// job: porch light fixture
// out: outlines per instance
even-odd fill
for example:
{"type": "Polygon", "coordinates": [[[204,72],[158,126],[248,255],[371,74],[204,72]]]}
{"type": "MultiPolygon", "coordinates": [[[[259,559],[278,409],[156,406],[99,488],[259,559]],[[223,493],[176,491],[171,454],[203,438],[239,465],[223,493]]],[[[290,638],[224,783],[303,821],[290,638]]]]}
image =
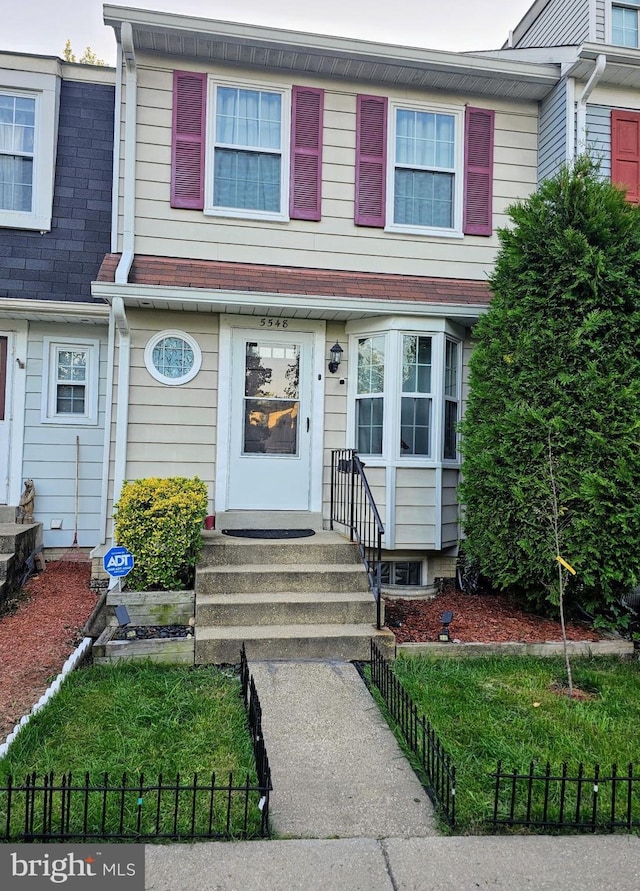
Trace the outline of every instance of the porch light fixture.
{"type": "Polygon", "coordinates": [[[446,611],[441,614],[442,629],[438,635],[438,641],[443,642],[450,642],[449,626],[453,619],[453,611],[446,611]]]}
{"type": "Polygon", "coordinates": [[[337,341],[330,349],[330,360],[328,364],[328,369],[330,373],[335,374],[340,366],[343,350],[337,341]]]}

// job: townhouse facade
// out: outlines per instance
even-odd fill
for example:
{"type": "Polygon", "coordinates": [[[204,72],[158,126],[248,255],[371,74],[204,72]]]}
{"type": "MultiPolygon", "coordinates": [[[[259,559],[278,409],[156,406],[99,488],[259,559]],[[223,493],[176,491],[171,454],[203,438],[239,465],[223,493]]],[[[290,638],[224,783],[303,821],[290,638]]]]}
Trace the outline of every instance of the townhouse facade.
{"type": "Polygon", "coordinates": [[[355,447],[361,457],[384,524],[386,582],[428,586],[452,564],[459,538],[457,423],[463,413],[473,325],[489,303],[488,281],[508,207],[585,149],[635,202],[640,194],[639,2],[537,0],[500,50],[465,54],[409,48],[106,5],[103,19],[114,31],[118,52],[116,72],[36,57],[0,56],[3,135],[0,158],[12,173],[0,191],[0,363],[3,393],[0,446],[7,473],[0,501],[17,504],[23,479],[35,479],[46,547],[68,546],[77,530],[81,546],[109,544],[113,507],[125,478],[197,474],[209,487],[209,510],[222,526],[229,511],[300,511],[329,518],[331,451],[355,447]],[[29,148],[28,111],[35,123],[37,152],[29,148]],[[39,185],[28,196],[28,168],[39,185]]]}
{"type": "Polygon", "coordinates": [[[94,546],[100,535],[100,502],[103,471],[109,316],[107,304],[91,295],[91,283],[110,244],[114,98],[114,69],[68,64],[57,58],[4,53],[0,53],[0,504],[17,506],[25,479],[33,479],[36,487],[36,519],[43,523],[44,546],[48,548],[68,547],[75,537],[82,547],[94,546]]]}
{"type": "Polygon", "coordinates": [[[539,106],[557,84],[560,65],[405,48],[105,6],[105,22],[113,27],[118,45],[117,93],[120,98],[114,250],[105,259],[91,293],[109,303],[115,327],[108,497],[103,509],[106,528],[123,479],[152,475],[199,475],[209,486],[210,510],[223,524],[226,511],[295,510],[328,516],[331,451],[345,446],[358,449],[385,526],[384,548],[390,581],[427,585],[441,573],[439,559],[456,553],[459,536],[457,422],[462,414],[471,328],[490,300],[486,282],[497,248],[496,228],[506,222],[506,207],[536,189],[539,106]]]}

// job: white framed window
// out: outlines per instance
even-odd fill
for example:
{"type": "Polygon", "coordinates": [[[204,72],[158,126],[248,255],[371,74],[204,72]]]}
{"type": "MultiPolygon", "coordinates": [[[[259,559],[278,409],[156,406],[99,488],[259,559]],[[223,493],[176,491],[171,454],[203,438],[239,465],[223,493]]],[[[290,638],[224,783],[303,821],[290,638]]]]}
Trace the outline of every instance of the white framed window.
{"type": "Polygon", "coordinates": [[[207,153],[207,174],[205,211],[226,216],[247,217],[283,221],[288,219],[289,205],[289,146],[291,90],[276,88],[272,85],[226,83],[218,81],[209,83],[209,110],[207,153]]]}
{"type": "Polygon", "coordinates": [[[401,456],[418,455],[429,456],[431,452],[431,423],[432,401],[431,395],[432,379],[432,338],[426,335],[404,334],[402,338],[402,361],[400,445],[401,456]]]}
{"type": "Polygon", "coordinates": [[[356,414],[356,448],[359,453],[370,455],[381,455],[383,450],[384,400],[385,374],[385,335],[374,335],[376,336],[359,338],[357,342],[357,386],[355,410],[356,414]]]}
{"type": "Polygon", "coordinates": [[[98,420],[98,396],[99,340],[75,340],[44,338],[43,360],[42,423],[78,424],[95,425],[98,420]]]}
{"type": "Polygon", "coordinates": [[[381,564],[381,583],[386,586],[409,587],[417,587],[422,585],[422,572],[423,566],[422,561],[383,561],[381,564]]]}
{"type": "Polygon", "coordinates": [[[460,415],[462,377],[462,332],[442,319],[415,321],[415,328],[406,330],[402,319],[375,321],[364,327],[349,322],[347,329],[352,331],[348,348],[358,364],[354,382],[350,381],[350,404],[352,411],[348,416],[348,431],[355,448],[372,466],[457,464],[459,460],[457,426],[460,415]]]}
{"type": "Polygon", "coordinates": [[[612,4],[611,13],[611,41],[614,45],[638,48],[639,44],[639,22],[640,0],[622,0],[622,2],[612,4]]]}
{"type": "Polygon", "coordinates": [[[159,382],[171,386],[182,385],[192,380],[198,373],[201,367],[202,355],[200,348],[196,340],[190,335],[182,331],[174,330],[164,330],[153,336],[146,344],[144,355],[145,366],[152,377],[159,382]]]}
{"type": "Polygon", "coordinates": [[[0,227],[49,231],[51,224],[57,131],[57,116],[59,85],[57,76],[29,72],[3,71],[0,75],[0,227]]]}
{"type": "Polygon", "coordinates": [[[443,451],[443,460],[458,461],[458,439],[457,426],[459,418],[459,412],[461,381],[461,343],[446,337],[445,342],[444,387],[443,451]]]}
{"type": "Polygon", "coordinates": [[[449,108],[444,106],[390,103],[389,152],[388,176],[387,229],[424,234],[462,236],[463,152],[464,109],[449,108]]]}

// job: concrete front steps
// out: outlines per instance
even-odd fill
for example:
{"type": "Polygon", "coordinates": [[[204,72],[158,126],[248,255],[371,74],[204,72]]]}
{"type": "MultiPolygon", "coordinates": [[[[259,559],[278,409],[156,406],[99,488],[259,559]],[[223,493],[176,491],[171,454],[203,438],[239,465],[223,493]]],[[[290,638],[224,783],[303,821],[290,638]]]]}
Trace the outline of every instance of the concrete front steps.
{"type": "MultiPolygon", "coordinates": [[[[275,660],[316,659],[363,660],[369,658],[369,642],[373,636],[391,659],[395,654],[395,640],[391,631],[376,629],[376,606],[355,546],[336,533],[319,530],[308,538],[270,540],[235,538],[216,532],[205,532],[202,558],[196,573],[195,663],[236,663],[243,642],[250,660],[275,660]]],[[[292,524],[280,520],[279,527],[293,528],[292,524]]],[[[255,520],[253,526],[263,528],[255,520]]]]}

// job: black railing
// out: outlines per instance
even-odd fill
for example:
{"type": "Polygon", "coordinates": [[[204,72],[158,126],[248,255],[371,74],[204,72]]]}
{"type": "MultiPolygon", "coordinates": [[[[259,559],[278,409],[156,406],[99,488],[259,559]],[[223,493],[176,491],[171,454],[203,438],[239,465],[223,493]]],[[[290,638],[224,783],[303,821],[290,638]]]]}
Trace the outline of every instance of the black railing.
{"type": "Polygon", "coordinates": [[[495,789],[492,829],[496,831],[503,827],[524,827],[543,830],[558,829],[597,832],[634,829],[640,826],[640,777],[634,776],[634,765],[630,764],[621,772],[615,764],[608,775],[601,774],[598,764],[590,775],[586,774],[583,764],[579,764],[577,776],[570,776],[567,764],[563,764],[559,773],[553,774],[549,763],[541,772],[532,761],[527,772],[504,771],[500,762],[494,775],[495,789]]]}
{"type": "Polygon", "coordinates": [[[377,629],[381,628],[382,611],[381,594],[381,565],[383,525],[363,469],[364,465],[354,450],[350,449],[332,450],[330,506],[330,528],[334,529],[334,523],[344,526],[349,530],[350,540],[356,542],[367,573],[369,585],[377,604],[377,629]]]}
{"type": "Polygon", "coordinates": [[[233,773],[219,779],[214,771],[205,777],[195,773],[191,779],[183,779],[180,774],[168,780],[161,774],[152,782],[143,774],[130,778],[125,772],[117,780],[105,772],[98,781],[92,781],[88,771],[80,779],[68,772],[57,778],[52,772],[40,778],[33,772],[19,785],[11,775],[0,789],[0,841],[29,842],[105,840],[146,841],[157,839],[177,839],[181,840],[268,837],[269,798],[272,787],[269,763],[262,733],[261,710],[253,679],[249,675],[243,646],[241,656],[242,695],[246,707],[256,766],[257,783],[246,774],[243,782],[234,781],[233,773]]]}
{"type": "Polygon", "coordinates": [[[456,769],[427,719],[419,715],[417,707],[396,676],[389,664],[384,658],[373,640],[371,644],[371,680],[378,690],[392,719],[398,726],[409,749],[417,759],[424,783],[430,798],[448,824],[453,828],[456,823],[455,800],[456,792],[456,769]]]}

